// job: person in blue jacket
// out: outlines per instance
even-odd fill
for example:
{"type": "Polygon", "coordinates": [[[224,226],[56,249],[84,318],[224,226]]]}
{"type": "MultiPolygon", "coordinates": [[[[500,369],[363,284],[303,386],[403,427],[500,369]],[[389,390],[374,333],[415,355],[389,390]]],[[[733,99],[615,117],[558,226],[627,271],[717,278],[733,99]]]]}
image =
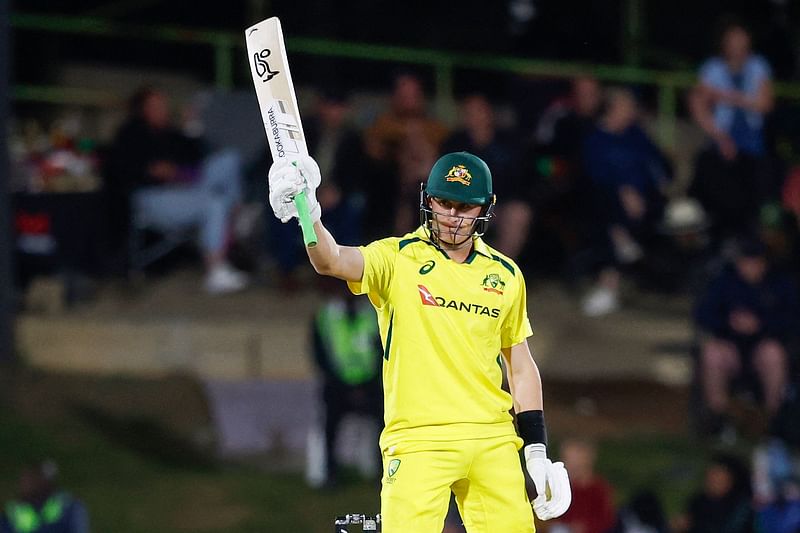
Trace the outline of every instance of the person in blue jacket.
{"type": "Polygon", "coordinates": [[[754,377],[760,386],[764,406],[770,418],[775,415],[783,403],[789,376],[789,359],[787,343],[797,329],[798,303],[797,289],[789,276],[770,267],[763,243],[753,237],[739,240],[736,258],[712,280],[698,302],[695,311],[695,321],[701,336],[700,366],[701,380],[707,407],[718,421],[725,416],[728,408],[730,383],[737,377],[754,377]]]}
{"type": "Polygon", "coordinates": [[[629,89],[613,88],[607,91],[598,123],[584,143],[584,163],[592,184],[597,223],[597,235],[593,238],[596,266],[601,270],[598,285],[584,303],[584,312],[591,316],[601,315],[614,310],[617,306],[616,294],[619,281],[618,268],[640,261],[656,234],[657,225],[662,218],[665,200],[662,189],[671,179],[671,170],[668,161],[639,125],[637,100],[629,89]]]}

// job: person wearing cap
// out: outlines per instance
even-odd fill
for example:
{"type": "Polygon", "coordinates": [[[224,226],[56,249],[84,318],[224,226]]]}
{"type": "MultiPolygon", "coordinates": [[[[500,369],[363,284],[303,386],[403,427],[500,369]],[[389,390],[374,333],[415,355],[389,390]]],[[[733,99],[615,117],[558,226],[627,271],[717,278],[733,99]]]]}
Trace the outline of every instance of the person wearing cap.
{"type": "Polygon", "coordinates": [[[747,378],[753,373],[760,386],[766,411],[770,417],[776,414],[783,402],[789,375],[789,360],[785,344],[797,330],[798,306],[797,290],[790,277],[770,267],[764,245],[755,238],[743,238],[738,243],[734,261],[711,280],[706,291],[700,298],[695,310],[695,321],[702,335],[700,359],[701,382],[707,407],[711,415],[709,430],[721,429],[728,411],[730,383],[739,376],[747,378]]]}
{"type": "Polygon", "coordinates": [[[321,210],[313,195],[321,176],[312,158],[303,158],[295,165],[280,160],[270,168],[270,202],[276,216],[284,222],[298,216],[291,198],[305,191],[319,244],[306,250],[316,272],[345,280],[353,293],[367,295],[377,312],[383,349],[384,427],[380,440],[384,466],[381,497],[383,532],[441,533],[451,490],[455,495],[468,532],[508,531],[533,533],[535,527],[517,451],[523,446],[526,466],[537,491],[532,510],[542,521],[564,514],[572,498],[564,464],[551,462],[548,458],[540,376],[526,340],[532,333],[527,313],[525,281],[516,263],[481,240],[493,215],[495,203],[490,170],[482,160],[466,151],[446,154],[435,163],[420,194],[420,227],[404,236],[385,238],[360,247],[341,247],[321,223],[321,210]],[[510,394],[502,389],[504,369],[508,378],[510,394]],[[516,413],[518,436],[509,411],[513,408],[516,413]]]}

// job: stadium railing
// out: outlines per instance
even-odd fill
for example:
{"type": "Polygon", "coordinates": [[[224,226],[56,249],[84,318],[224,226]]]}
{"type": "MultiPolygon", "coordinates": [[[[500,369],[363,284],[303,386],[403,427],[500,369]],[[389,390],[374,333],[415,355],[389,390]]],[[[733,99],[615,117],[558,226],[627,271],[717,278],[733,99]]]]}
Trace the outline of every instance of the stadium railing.
{"type": "MultiPolygon", "coordinates": [[[[519,57],[454,52],[438,50],[329,40],[325,39],[289,36],[286,41],[289,53],[348,59],[359,59],[431,67],[435,75],[435,95],[438,115],[451,120],[454,113],[454,71],[463,68],[530,76],[557,78],[570,78],[578,76],[592,76],[606,83],[632,84],[655,87],[657,91],[658,137],[663,147],[674,147],[680,91],[690,87],[696,82],[696,73],[692,71],[669,71],[626,66],[539,60],[519,57]]],[[[166,26],[132,24],[98,18],[57,16],[17,12],[11,14],[11,27],[16,30],[73,34],[160,41],[209,46],[214,58],[214,83],[218,89],[233,89],[235,65],[245,44],[241,33],[166,26]]],[[[41,102],[61,104],[106,105],[117,102],[118,96],[101,91],[70,87],[20,84],[13,86],[12,97],[18,101],[41,102]]],[[[790,100],[800,100],[800,84],[780,82],[775,84],[777,97],[790,100]]]]}

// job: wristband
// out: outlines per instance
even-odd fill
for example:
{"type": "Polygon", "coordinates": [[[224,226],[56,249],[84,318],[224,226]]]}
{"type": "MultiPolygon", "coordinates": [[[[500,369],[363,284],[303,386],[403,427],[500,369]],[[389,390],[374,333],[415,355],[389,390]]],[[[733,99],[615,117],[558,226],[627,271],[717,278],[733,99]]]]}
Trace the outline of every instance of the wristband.
{"type": "Polygon", "coordinates": [[[539,443],[547,445],[547,434],[543,412],[542,410],[531,410],[522,412],[517,414],[517,424],[519,435],[523,440],[525,445],[539,443]]]}

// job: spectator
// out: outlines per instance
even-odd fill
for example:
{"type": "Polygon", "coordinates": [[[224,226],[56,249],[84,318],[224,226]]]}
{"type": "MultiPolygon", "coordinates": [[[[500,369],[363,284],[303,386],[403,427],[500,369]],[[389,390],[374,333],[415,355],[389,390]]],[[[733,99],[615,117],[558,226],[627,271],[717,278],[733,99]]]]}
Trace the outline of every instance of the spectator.
{"type": "Polygon", "coordinates": [[[160,90],[147,87],[137,91],[131,100],[130,115],[118,131],[109,155],[108,167],[114,187],[124,196],[136,217],[155,227],[169,230],[197,226],[207,270],[205,288],[211,295],[240,290],[246,286],[247,278],[243,273],[233,268],[227,261],[227,238],[234,212],[241,200],[240,158],[234,151],[225,151],[206,156],[202,142],[198,139],[187,136],[171,124],[168,96],[160,90]]]}
{"type": "Polygon", "coordinates": [[[601,84],[593,77],[577,77],[572,82],[571,92],[568,98],[558,100],[548,107],[545,111],[537,126],[535,137],[536,143],[541,152],[562,157],[573,163],[580,159],[585,137],[592,132],[603,100],[601,84]]]}
{"type": "Polygon", "coordinates": [[[649,490],[644,490],[634,494],[627,505],[620,509],[615,527],[608,533],[668,533],[670,529],[660,502],[656,494],[649,490]]]}
{"type": "Polygon", "coordinates": [[[615,510],[613,504],[613,491],[609,483],[595,472],[596,447],[588,441],[580,439],[568,439],[561,444],[560,454],[569,473],[572,490],[572,503],[567,511],[550,530],[554,533],[606,533],[615,523],[615,510]]]}
{"type": "Polygon", "coordinates": [[[785,481],[781,484],[779,497],[766,505],[758,511],[756,523],[759,531],[774,533],[800,533],[800,480],[794,478],[785,481]]]}
{"type": "MultiPolygon", "coordinates": [[[[320,94],[314,111],[303,123],[308,148],[318,162],[324,180],[317,193],[318,200],[328,215],[330,224],[343,244],[351,245],[361,241],[361,218],[365,205],[365,195],[362,176],[364,158],[360,133],[349,123],[350,109],[346,94],[337,89],[329,89],[320,94]]],[[[280,286],[290,292],[300,286],[295,276],[299,261],[305,254],[295,228],[290,224],[281,224],[276,218],[269,216],[268,223],[272,242],[270,248],[275,251],[280,275],[280,286]]],[[[269,161],[264,161],[264,168],[269,167],[269,161]]]]}
{"type": "Polygon", "coordinates": [[[593,131],[602,100],[602,87],[596,79],[587,76],[573,79],[570,97],[556,101],[546,110],[538,124],[535,137],[535,147],[532,152],[535,172],[541,178],[527,186],[533,188],[531,194],[535,207],[538,227],[556,238],[559,250],[563,255],[561,261],[573,266],[576,253],[586,244],[582,238],[593,223],[591,185],[583,161],[583,148],[586,137],[593,131]]]}
{"type": "Polygon", "coordinates": [[[753,511],[750,504],[749,484],[746,469],[738,459],[723,454],[713,458],[706,470],[703,489],[688,500],[686,514],[676,519],[674,530],[678,533],[751,533],[753,529],[753,511]]]}
{"type": "Polygon", "coordinates": [[[763,244],[755,239],[742,239],[733,265],[725,268],[711,281],[705,293],[699,300],[695,313],[695,321],[702,335],[700,361],[701,381],[707,406],[711,414],[710,427],[713,432],[723,429],[729,402],[729,386],[736,377],[752,378],[751,371],[759,382],[766,410],[770,417],[776,414],[783,402],[788,379],[788,359],[786,343],[796,330],[798,297],[793,281],[787,276],[770,268],[763,244]]]}
{"type": "Polygon", "coordinates": [[[520,166],[519,148],[509,132],[497,130],[494,110],[485,96],[478,94],[474,94],[465,98],[462,103],[463,129],[456,132],[446,140],[442,148],[442,153],[461,151],[468,151],[483,159],[493,171],[495,193],[504,200],[496,212],[498,250],[513,258],[517,259],[526,242],[533,214],[530,204],[522,196],[519,182],[520,166]]]}
{"type": "Polygon", "coordinates": [[[19,498],[7,503],[0,518],[0,533],[89,533],[88,513],[82,502],[67,492],[59,489],[56,482],[58,468],[51,460],[25,467],[21,473],[19,480],[19,498]]]}
{"type": "Polygon", "coordinates": [[[764,58],[752,52],[750,34],[741,23],[732,22],[726,25],[721,35],[720,55],[707,60],[700,69],[698,84],[690,94],[689,103],[693,119],[710,138],[712,145],[699,155],[690,193],[698,199],[711,216],[715,224],[715,236],[717,241],[754,228],[760,205],[767,200],[777,196],[779,187],[770,173],[764,129],[765,115],[772,110],[774,102],[770,67],[764,58]]]}
{"type": "Polygon", "coordinates": [[[643,259],[643,263],[638,271],[640,277],[639,281],[650,289],[664,293],[677,293],[694,294],[706,284],[710,265],[716,258],[709,246],[708,218],[699,203],[695,199],[686,197],[677,197],[671,199],[665,207],[663,217],[658,229],[659,237],[643,259]]]}
{"type": "Polygon", "coordinates": [[[331,485],[337,483],[338,464],[335,448],[338,432],[344,416],[349,413],[358,413],[366,416],[376,424],[374,435],[374,466],[380,464],[377,437],[383,426],[383,406],[380,376],[382,355],[376,317],[368,300],[353,295],[344,286],[329,280],[322,280],[323,288],[328,295],[314,317],[312,329],[314,361],[322,379],[322,397],[324,404],[324,448],[323,473],[316,482],[321,485],[331,485]]]}
{"type": "Polygon", "coordinates": [[[425,96],[420,79],[413,74],[402,73],[395,78],[390,109],[381,115],[365,132],[364,139],[370,169],[367,174],[373,177],[365,183],[368,190],[365,224],[376,234],[401,233],[412,230],[418,222],[417,198],[420,185],[427,177],[429,171],[436,159],[441,145],[447,135],[447,127],[427,114],[425,96]],[[387,198],[393,203],[387,205],[387,198]]]}
{"type": "Polygon", "coordinates": [[[780,230],[775,240],[779,242],[779,256],[788,271],[793,272],[795,276],[800,276],[800,165],[795,165],[788,173],[782,189],[782,202],[783,214],[780,221],[780,230]]]}
{"type": "Polygon", "coordinates": [[[792,448],[785,442],[778,437],[773,436],[754,448],[752,455],[752,477],[753,501],[760,510],[774,503],[785,503],[793,498],[794,482],[794,459],[792,455],[792,448]]]}
{"type": "Polygon", "coordinates": [[[597,227],[599,233],[593,241],[598,244],[594,260],[602,268],[599,283],[586,299],[583,306],[584,313],[590,316],[602,315],[614,310],[618,307],[619,265],[630,265],[642,259],[644,249],[654,241],[658,223],[661,219],[665,202],[662,188],[671,177],[667,160],[637,123],[638,119],[637,103],[632,93],[624,89],[611,89],[607,93],[601,118],[594,130],[584,142],[584,162],[595,192],[595,209],[601,219],[597,227]]]}

